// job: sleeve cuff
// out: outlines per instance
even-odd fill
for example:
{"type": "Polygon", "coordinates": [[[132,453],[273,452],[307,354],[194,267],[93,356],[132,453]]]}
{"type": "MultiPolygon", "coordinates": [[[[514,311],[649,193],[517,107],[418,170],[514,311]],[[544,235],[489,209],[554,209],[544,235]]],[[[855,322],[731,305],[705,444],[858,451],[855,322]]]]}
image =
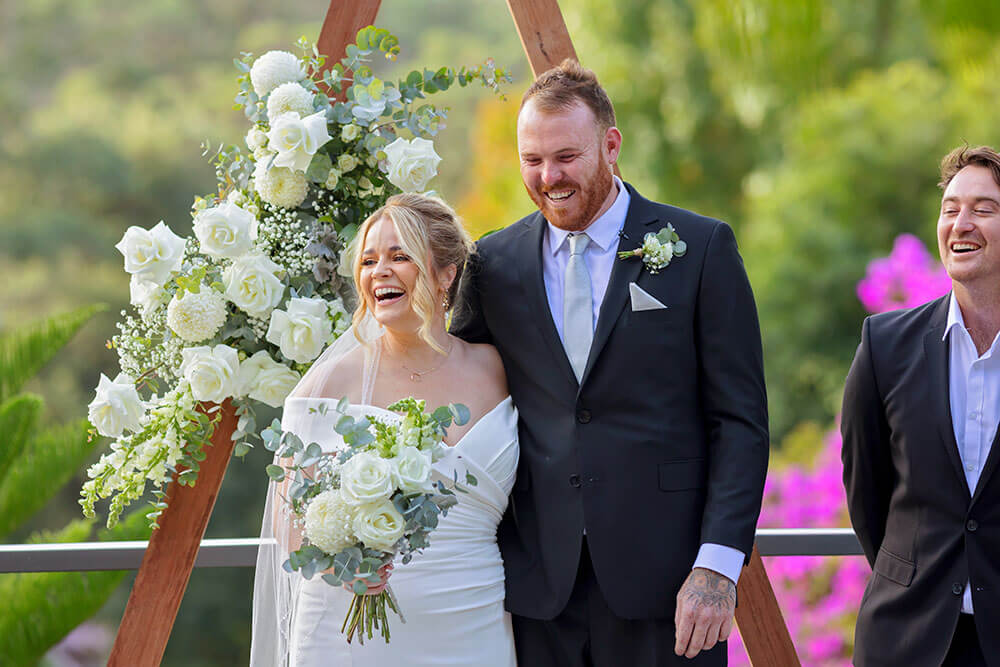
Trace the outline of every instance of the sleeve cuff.
{"type": "Polygon", "coordinates": [[[702,568],[711,570],[725,576],[737,584],[745,559],[745,554],[740,550],[727,546],[711,543],[703,543],[700,548],[692,568],[702,568]]]}

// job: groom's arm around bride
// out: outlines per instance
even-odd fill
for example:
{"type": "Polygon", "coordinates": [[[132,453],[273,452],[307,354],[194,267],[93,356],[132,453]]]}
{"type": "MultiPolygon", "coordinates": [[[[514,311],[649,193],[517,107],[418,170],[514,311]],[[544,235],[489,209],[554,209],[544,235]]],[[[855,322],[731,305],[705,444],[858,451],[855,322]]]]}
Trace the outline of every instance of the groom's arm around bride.
{"type": "Polygon", "coordinates": [[[541,76],[526,93],[518,118],[518,146],[523,181],[539,211],[482,240],[466,285],[467,308],[451,331],[472,341],[493,343],[500,353],[519,414],[521,460],[511,502],[497,534],[505,563],[507,606],[513,616],[519,663],[528,665],[693,664],[675,653],[696,656],[693,665],[725,665],[725,640],[731,628],[736,582],[753,543],[768,456],[767,417],[759,327],[753,298],[732,231],[725,223],[646,199],[611,173],[622,142],[610,101],[592,73],[569,61],[541,76]],[[658,243],[647,245],[645,257],[618,258],[617,253],[642,247],[647,233],[661,233],[658,243]]]}

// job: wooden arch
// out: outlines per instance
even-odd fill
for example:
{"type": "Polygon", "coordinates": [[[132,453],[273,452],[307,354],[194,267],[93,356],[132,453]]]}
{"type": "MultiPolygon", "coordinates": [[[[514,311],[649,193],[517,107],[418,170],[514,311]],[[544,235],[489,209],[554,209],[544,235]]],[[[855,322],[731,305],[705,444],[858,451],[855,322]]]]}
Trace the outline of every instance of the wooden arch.
{"type": "MultiPolygon", "coordinates": [[[[168,490],[169,507],[160,518],[159,527],[152,535],[127,603],[108,664],[112,667],[154,667],[160,664],[234,446],[230,437],[237,426],[233,408],[228,402],[222,406],[223,417],[218,425],[195,487],[180,487],[173,483],[168,490]]],[[[758,552],[755,546],[749,565],[742,572],[739,583],[736,621],[751,663],[760,667],[798,667],[800,663],[758,552]]],[[[534,77],[556,65],[566,58],[578,58],[556,0],[506,0],[534,77]]],[[[354,42],[358,30],[375,22],[382,0],[331,0],[317,43],[318,52],[329,56],[328,64],[336,62],[349,44],[354,42]]]]}

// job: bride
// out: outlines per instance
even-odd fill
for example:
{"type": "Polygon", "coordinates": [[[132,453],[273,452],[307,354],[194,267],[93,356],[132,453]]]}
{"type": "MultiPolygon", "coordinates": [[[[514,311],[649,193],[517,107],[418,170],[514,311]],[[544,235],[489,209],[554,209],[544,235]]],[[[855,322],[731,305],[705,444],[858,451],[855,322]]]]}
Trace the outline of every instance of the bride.
{"type": "Polygon", "coordinates": [[[504,573],[495,533],[513,484],[518,458],[517,421],[500,358],[493,346],[468,344],[446,332],[446,315],[455,299],[472,243],[454,212],[439,199],[413,194],[395,195],[363,223],[355,239],[353,276],[359,297],[352,328],[325,351],[285,402],[282,428],[331,452],[344,445],[333,428],[339,415],[313,409],[325,401],[330,408],[346,395],[352,416],[374,415],[383,420],[397,417],[383,407],[409,395],[426,401],[428,410],[451,403],[464,403],[472,415],[466,425],[449,427],[446,443],[455,448],[435,465],[435,476],[450,482],[454,473],[472,472],[478,480],[431,532],[429,548],[387,575],[406,622],[390,615],[391,640],[388,645],[379,638],[348,644],[340,629],[353,593],[326,583],[317,575],[310,581],[280,568],[289,553],[301,544],[301,534],[291,521],[278,484],[269,485],[256,573],[253,609],[252,667],[297,666],[483,665],[505,667],[516,664],[510,620],[504,609],[504,573]]]}

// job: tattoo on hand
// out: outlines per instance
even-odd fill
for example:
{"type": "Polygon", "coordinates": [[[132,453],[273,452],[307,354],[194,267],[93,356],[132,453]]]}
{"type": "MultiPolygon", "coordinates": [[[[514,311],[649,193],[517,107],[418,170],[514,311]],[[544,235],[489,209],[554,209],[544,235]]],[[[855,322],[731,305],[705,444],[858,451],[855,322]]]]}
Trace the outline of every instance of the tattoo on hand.
{"type": "Polygon", "coordinates": [[[730,579],[713,571],[697,568],[690,574],[684,593],[685,600],[694,607],[703,606],[711,607],[724,612],[734,608],[736,600],[736,586],[730,579]]]}

